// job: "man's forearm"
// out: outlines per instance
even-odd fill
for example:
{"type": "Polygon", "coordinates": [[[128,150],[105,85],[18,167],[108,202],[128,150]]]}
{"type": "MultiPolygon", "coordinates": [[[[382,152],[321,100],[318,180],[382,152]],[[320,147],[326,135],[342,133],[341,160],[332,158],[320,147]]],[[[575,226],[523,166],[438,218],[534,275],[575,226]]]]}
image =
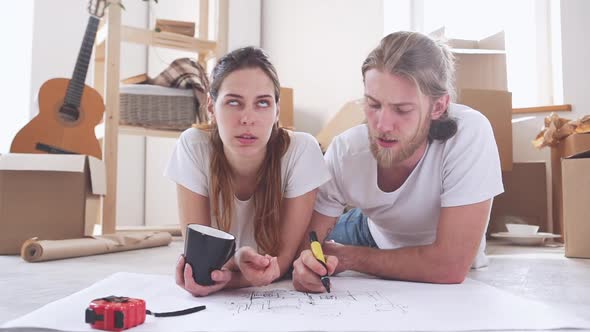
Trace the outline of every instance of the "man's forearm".
{"type": "Polygon", "coordinates": [[[328,236],[333,228],[336,222],[337,217],[326,216],[314,210],[310,224],[297,250],[295,255],[295,259],[300,256],[301,252],[305,250],[310,249],[309,232],[311,231],[315,231],[321,243],[328,236]]]}
{"type": "Polygon", "coordinates": [[[336,249],[335,253],[339,260],[339,265],[348,270],[352,270],[388,279],[392,279],[423,282],[438,283],[458,283],[462,282],[467,272],[462,264],[455,263],[452,258],[448,258],[432,245],[386,250],[354,246],[342,246],[336,249]]]}

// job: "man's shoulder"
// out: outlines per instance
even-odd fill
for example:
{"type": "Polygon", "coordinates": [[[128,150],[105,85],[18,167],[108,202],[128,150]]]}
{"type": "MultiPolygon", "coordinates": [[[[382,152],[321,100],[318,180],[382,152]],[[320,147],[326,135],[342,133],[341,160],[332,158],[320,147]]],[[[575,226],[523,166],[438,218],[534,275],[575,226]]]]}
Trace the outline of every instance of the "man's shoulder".
{"type": "Polygon", "coordinates": [[[461,155],[470,150],[469,146],[486,146],[491,142],[495,142],[493,131],[489,120],[482,113],[467,106],[458,104],[451,104],[449,107],[449,116],[457,122],[457,131],[452,137],[445,141],[438,144],[433,144],[433,149],[441,151],[446,156],[454,156],[461,155]]]}
{"type": "Polygon", "coordinates": [[[482,113],[467,106],[459,104],[451,104],[449,107],[449,116],[457,121],[457,133],[450,140],[471,140],[474,136],[481,135],[485,135],[489,132],[491,132],[491,125],[487,117],[482,114],[482,113]]]}
{"type": "Polygon", "coordinates": [[[328,148],[335,150],[339,158],[348,157],[353,157],[359,154],[363,154],[370,150],[369,143],[368,129],[366,124],[362,124],[348,129],[335,137],[328,148]]]}
{"type": "Polygon", "coordinates": [[[480,112],[465,105],[459,104],[449,104],[449,116],[457,120],[458,130],[463,130],[473,128],[477,129],[483,126],[489,125],[489,120],[480,112]]]}

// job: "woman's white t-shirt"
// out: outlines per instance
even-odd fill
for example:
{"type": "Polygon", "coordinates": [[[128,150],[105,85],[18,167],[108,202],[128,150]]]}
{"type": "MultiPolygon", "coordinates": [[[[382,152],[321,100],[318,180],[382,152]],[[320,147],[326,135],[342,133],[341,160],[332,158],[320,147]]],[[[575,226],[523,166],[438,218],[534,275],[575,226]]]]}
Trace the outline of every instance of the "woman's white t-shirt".
{"type": "MultiPolygon", "coordinates": [[[[335,138],[325,155],[326,162],[332,175],[332,179],[321,187],[316,201],[315,210],[327,216],[337,217],[342,213],[345,206],[359,207],[368,218],[369,231],[380,249],[394,249],[409,246],[427,245],[434,242],[441,208],[466,205],[485,201],[503,192],[500,163],[497,147],[489,121],[482,114],[463,105],[451,104],[448,114],[457,120],[458,128],[457,133],[445,142],[435,141],[430,143],[421,159],[401,187],[392,192],[383,192],[377,185],[377,162],[371,153],[367,125],[361,125],[350,129],[335,138]]],[[[484,254],[485,240],[484,234],[473,267],[487,266],[487,260],[484,254]]]]}
{"type": "MultiPolygon", "coordinates": [[[[300,132],[290,132],[290,144],[281,161],[281,169],[283,198],[295,198],[315,189],[330,179],[330,174],[324,161],[319,145],[313,136],[300,132]]],[[[198,194],[209,197],[210,177],[210,162],[211,148],[209,134],[199,129],[191,128],[182,133],[173,152],[165,171],[165,176],[180,185],[198,194]]],[[[257,248],[254,235],[254,202],[252,197],[244,202],[234,197],[234,214],[229,232],[236,237],[236,247],[249,246],[257,248]]],[[[219,228],[215,217],[211,216],[211,226],[219,228]]]]}

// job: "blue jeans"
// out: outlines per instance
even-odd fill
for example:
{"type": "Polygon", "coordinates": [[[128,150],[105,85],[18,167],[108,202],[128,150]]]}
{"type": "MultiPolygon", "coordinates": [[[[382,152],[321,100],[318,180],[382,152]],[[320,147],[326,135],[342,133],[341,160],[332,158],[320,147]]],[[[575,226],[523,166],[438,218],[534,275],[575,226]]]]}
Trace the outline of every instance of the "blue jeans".
{"type": "Polygon", "coordinates": [[[363,246],[377,248],[377,245],[372,237],[368,226],[367,217],[363,215],[360,209],[354,208],[339,217],[339,218],[331,233],[327,236],[326,240],[334,240],[334,241],[342,244],[358,246],[363,246]]]}

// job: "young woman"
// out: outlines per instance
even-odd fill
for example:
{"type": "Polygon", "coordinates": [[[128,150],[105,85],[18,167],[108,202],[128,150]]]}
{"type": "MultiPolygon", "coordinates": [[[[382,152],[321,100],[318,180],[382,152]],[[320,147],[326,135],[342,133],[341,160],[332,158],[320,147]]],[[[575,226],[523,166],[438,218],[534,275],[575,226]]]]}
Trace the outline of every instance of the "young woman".
{"type": "Polygon", "coordinates": [[[224,288],[231,288],[266,285],[283,276],[290,266],[309,223],[318,187],[330,178],[317,142],[310,134],[290,132],[278,126],[280,83],[275,69],[262,49],[247,47],[233,51],[220,59],[212,72],[208,110],[212,123],[205,127],[188,129],[181,135],[166,170],[166,176],[177,183],[180,222],[183,232],[188,224],[195,223],[212,226],[236,235],[238,249],[234,257],[220,270],[212,271],[211,277],[215,284],[211,286],[202,286],[193,281],[191,268],[181,255],[176,268],[176,283],[195,296],[205,296],[224,288]]]}

